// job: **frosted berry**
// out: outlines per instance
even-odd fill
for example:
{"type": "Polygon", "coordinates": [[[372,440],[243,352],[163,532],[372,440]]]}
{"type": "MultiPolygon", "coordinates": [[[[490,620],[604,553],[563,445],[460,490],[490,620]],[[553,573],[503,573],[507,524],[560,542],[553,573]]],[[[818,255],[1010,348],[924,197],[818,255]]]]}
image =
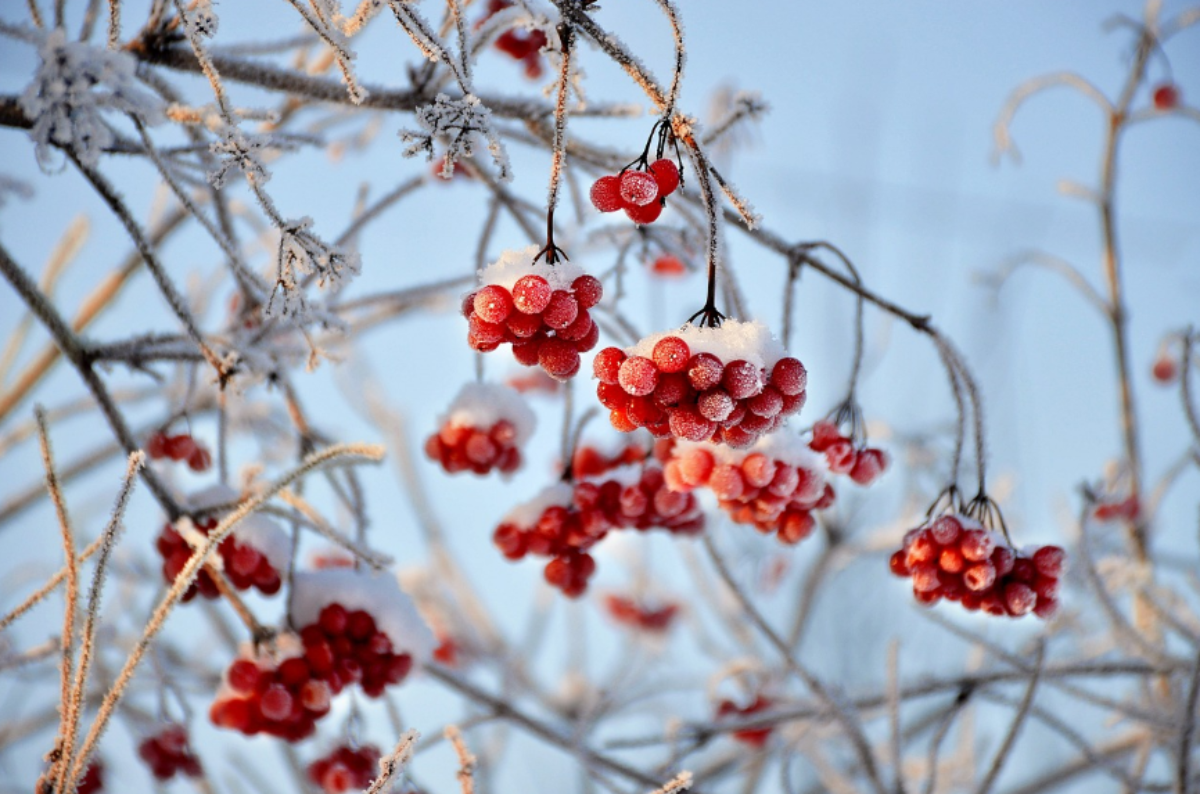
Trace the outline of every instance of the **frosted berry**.
{"type": "Polygon", "coordinates": [[[539,275],[526,275],[519,278],[512,288],[512,302],[516,309],[525,314],[539,314],[545,310],[550,303],[553,292],[547,281],[539,275]]]}
{"type": "Polygon", "coordinates": [[[572,282],[571,288],[579,307],[583,309],[590,309],[600,302],[603,292],[601,282],[593,276],[585,274],[578,277],[572,282]]]}
{"type": "Polygon", "coordinates": [[[608,175],[600,178],[594,183],[590,191],[590,198],[594,206],[601,212],[613,212],[623,208],[624,202],[621,193],[621,179],[616,176],[608,175]]]}
{"type": "Polygon", "coordinates": [[[543,323],[548,327],[555,330],[565,329],[573,323],[579,315],[579,305],[571,294],[562,290],[556,290],[552,292],[550,300],[542,312],[543,323]]]}
{"type": "Polygon", "coordinates": [[[659,371],[663,373],[675,373],[684,371],[687,367],[690,358],[691,352],[686,342],[676,336],[666,336],[655,344],[652,353],[652,358],[659,371]]]}
{"type": "Polygon", "coordinates": [[[652,223],[658,219],[663,209],[663,204],[657,201],[653,201],[645,205],[626,205],[625,212],[628,217],[637,224],[642,225],[646,225],[652,223]]]}
{"type": "Polygon", "coordinates": [[[654,176],[646,172],[631,170],[623,173],[620,177],[620,195],[626,206],[643,207],[657,201],[659,197],[659,186],[654,176]]]}
{"type": "Polygon", "coordinates": [[[652,360],[639,356],[635,356],[625,360],[620,366],[618,376],[618,381],[621,387],[628,393],[632,395],[647,395],[654,391],[658,378],[658,370],[652,360]]]}
{"type": "Polygon", "coordinates": [[[657,160],[649,165],[649,170],[657,184],[659,197],[665,197],[676,190],[680,181],[680,176],[678,168],[674,162],[666,158],[657,160]]]}
{"type": "Polygon", "coordinates": [[[481,319],[489,323],[498,324],[505,321],[514,308],[513,298],[507,290],[497,285],[488,285],[483,287],[474,294],[472,305],[475,314],[481,319]]]}

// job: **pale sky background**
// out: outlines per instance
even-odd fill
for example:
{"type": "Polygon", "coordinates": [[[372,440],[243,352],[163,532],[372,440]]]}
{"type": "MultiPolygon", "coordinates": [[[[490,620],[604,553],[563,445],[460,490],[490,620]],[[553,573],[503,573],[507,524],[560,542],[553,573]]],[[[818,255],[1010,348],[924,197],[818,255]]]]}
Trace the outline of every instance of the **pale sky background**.
{"type": "MultiPolygon", "coordinates": [[[[689,0],[679,4],[690,46],[681,107],[704,118],[712,92],[725,86],[760,92],[772,109],[724,171],[764,217],[764,225],[791,240],[829,239],[852,257],[869,286],[915,312],[927,313],[958,344],[983,386],[993,479],[1018,543],[1069,543],[1061,519],[1078,509],[1077,485],[1098,479],[1119,450],[1115,379],[1106,326],[1057,276],[1029,268],[1018,273],[996,299],[979,279],[1017,251],[1038,247],[1071,260],[1099,288],[1100,238],[1094,207],[1056,192],[1060,179],[1097,185],[1103,124],[1096,106],[1062,88],[1028,102],[1012,129],[1024,162],[992,164],[992,127],[1009,92],[1027,78],[1062,69],[1080,72],[1110,96],[1119,91],[1131,53],[1132,34],[1102,27],[1114,13],[1140,14],[1138,3],[771,2],[747,3],[689,0]]],[[[1187,447],[1177,391],[1153,386],[1148,373],[1163,332],[1200,321],[1200,124],[1178,118],[1152,121],[1130,131],[1121,148],[1117,206],[1130,312],[1130,344],[1148,480],[1155,482],[1187,447]]],[[[526,469],[510,482],[445,477],[422,457],[418,464],[440,515],[472,575],[514,632],[540,577],[540,564],[505,564],[489,541],[496,517],[546,483],[558,436],[559,403],[534,397],[541,421],[526,469]]],[[[114,220],[77,174],[41,175],[25,132],[0,128],[0,173],[30,182],[37,196],[0,207],[0,240],[24,267],[38,271],[73,216],[88,213],[93,235],[61,286],[59,305],[72,308],[131,247],[114,220]]],[[[913,613],[906,584],[886,577],[880,565],[852,567],[829,588],[805,649],[805,661],[850,689],[882,680],[887,638],[901,619],[914,671],[924,669],[925,649],[962,649],[913,613]]],[[[400,203],[360,239],[365,272],[346,292],[351,297],[470,272],[486,197],[480,187],[455,183],[400,203]]],[[[362,349],[419,445],[457,389],[474,372],[461,317],[453,310],[394,323],[367,335],[362,349]]],[[[336,160],[308,151],[277,162],[268,190],[289,218],[309,214],[327,239],[344,229],[363,181],[376,197],[429,166],[402,158],[396,132],[410,120],[386,115],[374,146],[336,160]]],[[[945,378],[926,339],[868,309],[865,379],[860,397],[868,418],[904,435],[930,431],[953,416],[945,378]]],[[[853,301],[811,273],[801,284],[792,351],[811,371],[806,426],[839,398],[849,363],[853,301]]],[[[25,578],[55,567],[62,552],[47,504],[0,531],[0,559],[29,561],[29,571],[0,567],[1,607],[14,603],[25,578]]],[[[407,565],[419,564],[425,554],[390,467],[365,474],[378,545],[407,565]]],[[[671,55],[669,31],[653,3],[607,0],[595,15],[665,79],[671,55]]],[[[552,683],[582,653],[595,671],[607,671],[622,651],[593,607],[556,607],[551,628],[590,627],[586,653],[557,640],[539,661],[552,683]]],[[[729,230],[729,256],[757,317],[778,326],[784,266],[729,230]]],[[[217,4],[223,44],[278,38],[298,31],[294,12],[282,1],[228,0],[217,4]]],[[[325,364],[315,376],[295,376],[321,429],[342,440],[380,440],[337,393],[338,367],[325,364]]],[[[99,340],[173,327],[149,280],[142,277],[88,333],[99,340]]],[[[357,70],[367,82],[399,87],[412,48],[390,19],[379,19],[362,39],[357,70]]],[[[646,333],[681,322],[700,305],[704,285],[699,276],[661,286],[636,282],[646,306],[639,325],[646,333]]],[[[1166,500],[1159,548],[1195,565],[1197,473],[1191,471],[1166,500]]],[[[79,481],[67,492],[89,538],[101,526],[119,469],[109,466],[79,481]]],[[[176,278],[209,278],[221,262],[213,243],[196,232],[168,244],[163,257],[176,278]]],[[[1200,26],[1169,42],[1170,67],[1187,103],[1200,101],[1200,26]]],[[[588,96],[595,101],[640,101],[624,75],[584,47],[588,96]]],[[[109,158],[102,166],[144,220],[153,199],[150,168],[109,158]]],[[[574,122],[572,128],[636,155],[652,122],[645,119],[574,122]]],[[[503,790],[519,791],[573,768],[565,755],[521,742],[536,762],[511,771],[503,790]]],[[[30,46],[0,39],[0,94],[19,94],[36,64],[30,46]]],[[[915,474],[898,465],[863,510],[869,528],[898,523],[900,485],[915,474]]],[[[0,503],[39,477],[35,444],[0,459],[0,503]]],[[[737,528],[712,522],[745,574],[779,550],[737,528]]],[[[536,202],[544,201],[547,157],[512,147],[517,189],[536,202]]],[[[63,459],[107,438],[107,430],[91,420],[61,425],[54,440],[63,459]]],[[[476,79],[491,91],[530,91],[515,65],[489,53],[476,79]]],[[[456,712],[430,714],[426,706],[448,702],[439,694],[405,691],[405,716],[429,734],[456,712]]],[[[127,544],[147,547],[161,517],[143,491],[131,511],[127,544]]],[[[686,586],[673,540],[637,537],[655,550],[654,575],[686,586]]],[[[82,393],[74,373],[61,365],[38,394],[51,407],[82,393]]],[[[629,581],[617,552],[603,554],[593,592],[629,581]]],[[[27,781],[44,746],[27,743],[31,760],[0,769],[0,785],[27,781]]],[[[0,337],[7,337],[21,311],[11,290],[0,291],[0,337]]],[[[453,785],[437,752],[417,777],[443,791],[453,785]]],[[[584,267],[600,269],[612,263],[569,238],[560,241],[584,267]]],[[[1033,626],[988,626],[989,637],[1015,648],[1033,626]]],[[[492,252],[527,244],[513,225],[501,224],[492,252]]],[[[502,378],[518,369],[505,352],[487,358],[487,374],[502,378]]],[[[0,711],[31,706],[0,678],[0,711]]],[[[1028,775],[1067,750],[1051,739],[1043,756],[1032,755],[1028,775]]],[[[15,632],[21,647],[44,635],[34,619],[15,632]]],[[[251,748],[252,743],[199,728],[204,740],[251,748]]],[[[23,18],[25,4],[7,0],[0,7],[5,22],[23,18]]],[[[705,704],[680,701],[673,713],[702,719],[705,704]]],[[[681,673],[703,680],[711,665],[681,662],[681,673]]],[[[112,382],[144,386],[148,379],[118,370],[112,382]]],[[[768,605],[788,605],[796,587],[789,581],[768,605]]],[[[790,553],[801,567],[817,552],[810,543],[790,553]]],[[[238,445],[234,468],[254,458],[254,445],[238,445]]],[[[196,102],[207,98],[202,82],[183,77],[196,102]]],[[[236,87],[239,104],[262,102],[262,94],[236,87]]],[[[136,2],[125,13],[127,33],[143,15],[136,2]]],[[[128,740],[121,730],[108,738],[114,757],[128,740]]],[[[1152,85],[1167,77],[1157,58],[1148,69],[1152,85]]],[[[575,394],[586,405],[594,392],[584,377],[575,394]]],[[[212,440],[213,426],[198,420],[196,434],[212,440]]],[[[181,475],[187,491],[210,481],[181,475]]],[[[662,730],[650,714],[638,733],[662,730]]],[[[612,221],[589,215],[586,232],[612,221]]],[[[225,311],[217,305],[205,317],[214,326],[225,311]]],[[[57,621],[58,603],[37,614],[57,621]]],[[[1186,5],[1167,1],[1168,18],[1186,5]]]]}

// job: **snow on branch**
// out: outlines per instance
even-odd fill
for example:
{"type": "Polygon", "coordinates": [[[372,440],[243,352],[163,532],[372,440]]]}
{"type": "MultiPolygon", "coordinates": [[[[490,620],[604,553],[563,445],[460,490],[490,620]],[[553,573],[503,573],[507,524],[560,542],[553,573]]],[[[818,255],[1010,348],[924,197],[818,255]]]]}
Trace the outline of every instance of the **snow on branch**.
{"type": "Polygon", "coordinates": [[[435,142],[445,147],[441,176],[448,179],[453,175],[455,163],[472,158],[480,138],[486,139],[486,147],[499,171],[501,181],[510,181],[511,175],[507,153],[492,124],[491,112],[476,96],[468,95],[460,99],[451,99],[444,94],[438,94],[433,103],[416,109],[415,117],[421,131],[400,130],[401,140],[408,145],[402,153],[408,158],[425,151],[427,160],[433,161],[435,142]]]}

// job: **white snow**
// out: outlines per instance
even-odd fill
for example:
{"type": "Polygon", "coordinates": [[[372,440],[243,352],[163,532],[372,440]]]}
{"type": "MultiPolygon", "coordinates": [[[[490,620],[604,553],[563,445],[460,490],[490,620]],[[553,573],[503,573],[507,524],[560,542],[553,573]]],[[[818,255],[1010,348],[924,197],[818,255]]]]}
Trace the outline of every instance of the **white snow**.
{"type": "Polygon", "coordinates": [[[828,470],[824,455],[813,451],[808,446],[808,440],[788,429],[786,425],[773,432],[760,436],[750,447],[735,449],[723,444],[708,442],[692,442],[684,440],[676,440],[676,456],[689,449],[700,448],[708,450],[718,464],[728,463],[739,464],[751,453],[760,453],[772,459],[799,468],[803,468],[821,475],[822,482],[827,478],[828,470]]]}
{"type": "Polygon", "coordinates": [[[552,265],[546,263],[544,255],[535,264],[533,260],[541,248],[535,244],[522,249],[505,250],[498,259],[479,272],[481,286],[493,284],[504,287],[510,291],[517,281],[525,275],[538,275],[545,279],[553,289],[569,290],[574,280],[585,273],[582,267],[571,262],[563,260],[552,265]]]}
{"type": "MultiPolygon", "coordinates": [[[[278,523],[262,513],[252,513],[235,526],[232,536],[238,544],[251,546],[265,556],[275,570],[282,573],[287,570],[291,553],[291,536],[278,523]]],[[[218,505],[235,503],[241,498],[239,493],[228,486],[218,484],[193,494],[187,502],[192,509],[199,509],[218,505]]],[[[181,532],[191,545],[197,545],[199,534],[189,538],[186,533],[181,532]]],[[[214,562],[220,564],[219,557],[214,557],[214,562]]]]}
{"type": "Polygon", "coordinates": [[[719,328],[698,327],[689,323],[677,329],[650,335],[624,351],[627,355],[651,358],[655,343],[668,336],[677,336],[687,343],[692,355],[703,352],[717,356],[724,364],[736,360],[747,360],[760,369],[770,369],[779,359],[787,356],[783,346],[771,333],[769,328],[762,322],[726,319],[719,328]]]}
{"type": "Polygon", "coordinates": [[[542,514],[548,507],[557,506],[570,507],[574,500],[574,490],[570,484],[559,482],[544,489],[532,499],[516,506],[503,517],[500,523],[505,524],[512,524],[522,529],[526,529],[534,527],[542,514]]]}
{"type": "Polygon", "coordinates": [[[371,614],[378,628],[390,638],[395,651],[408,653],[418,662],[428,660],[437,643],[433,633],[417,611],[414,602],[401,588],[395,575],[348,569],[325,569],[295,574],[292,598],[292,615],[297,626],[306,626],[315,622],[324,606],[337,602],[350,611],[361,609],[371,614]]]}
{"type": "Polygon", "coordinates": [[[585,478],[581,481],[594,483],[599,485],[611,480],[617,481],[623,486],[635,485],[640,482],[644,467],[641,463],[622,464],[601,474],[585,478]]]}
{"type": "Polygon", "coordinates": [[[446,414],[439,418],[439,426],[447,425],[478,428],[486,431],[502,419],[511,422],[515,429],[515,446],[522,446],[531,436],[536,426],[536,416],[520,393],[510,387],[497,384],[471,382],[464,385],[451,403],[446,414]]]}

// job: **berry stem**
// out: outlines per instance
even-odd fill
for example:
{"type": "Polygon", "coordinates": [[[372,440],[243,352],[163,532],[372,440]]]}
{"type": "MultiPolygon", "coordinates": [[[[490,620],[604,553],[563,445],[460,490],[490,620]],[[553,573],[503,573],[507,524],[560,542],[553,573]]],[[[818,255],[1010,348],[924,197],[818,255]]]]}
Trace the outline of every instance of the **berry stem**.
{"type": "Polygon", "coordinates": [[[555,264],[558,260],[558,255],[567,256],[554,243],[554,234],[553,215],[558,202],[558,196],[564,168],[566,143],[567,105],[569,90],[572,44],[573,40],[573,27],[564,20],[558,25],[557,29],[561,45],[561,61],[557,84],[557,96],[555,109],[547,216],[547,230],[546,245],[535,257],[535,262],[545,253],[547,264],[555,264]]]}

